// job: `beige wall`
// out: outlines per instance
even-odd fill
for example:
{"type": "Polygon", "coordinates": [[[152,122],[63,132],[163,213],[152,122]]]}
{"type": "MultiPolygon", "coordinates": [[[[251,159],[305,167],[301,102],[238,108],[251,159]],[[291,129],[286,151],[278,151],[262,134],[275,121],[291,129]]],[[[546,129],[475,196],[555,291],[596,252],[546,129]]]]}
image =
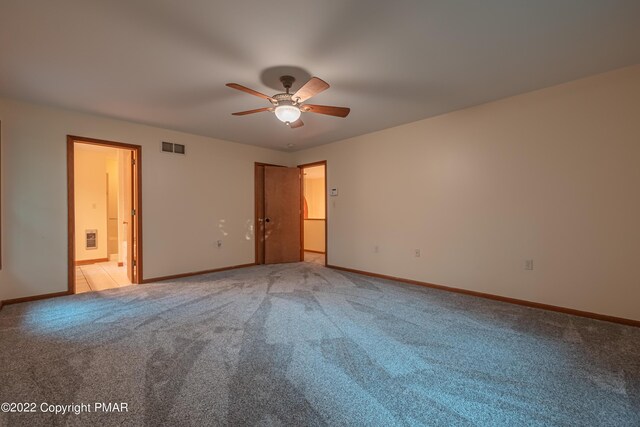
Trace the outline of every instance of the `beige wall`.
{"type": "Polygon", "coordinates": [[[142,183],[144,262],[144,277],[149,278],[254,262],[253,221],[253,161],[289,165],[290,154],[111,119],[4,99],[0,99],[0,118],[2,125],[2,247],[3,264],[0,273],[0,299],[8,299],[67,290],[67,201],[66,136],[70,134],[142,145],[142,183]],[[186,144],[187,156],[164,154],[159,149],[160,141],[173,141],[186,144]],[[215,241],[223,240],[223,248],[217,248],[215,241]]]}
{"type": "Polygon", "coordinates": [[[81,145],[76,145],[74,174],[75,182],[75,203],[76,245],[76,261],[108,258],[107,241],[107,166],[108,156],[107,152],[83,149],[81,145]],[[86,249],[85,231],[90,229],[97,229],[97,249],[86,249]]]}
{"type": "Polygon", "coordinates": [[[120,179],[119,174],[118,149],[114,149],[114,154],[113,158],[107,159],[106,170],[107,168],[108,182],[107,205],[107,252],[111,260],[118,261],[119,235],[118,229],[119,227],[119,183],[120,179]]]}
{"type": "Polygon", "coordinates": [[[314,220],[306,219],[304,222],[304,250],[319,252],[325,252],[325,220],[314,220]]]}
{"type": "Polygon", "coordinates": [[[635,66],[296,153],[296,164],[328,160],[329,188],[337,187],[340,195],[329,198],[329,264],[604,314],[640,320],[640,95],[640,66],[635,66]],[[524,259],[534,259],[534,271],[524,271],[524,259]],[[420,258],[414,257],[414,249],[421,249],[420,258]]]}
{"type": "Polygon", "coordinates": [[[308,217],[311,218],[323,219],[325,216],[325,200],[324,179],[305,179],[305,186],[304,191],[308,206],[308,217]]]}
{"type": "Polygon", "coordinates": [[[309,169],[314,169],[314,172],[309,172],[315,175],[322,175],[322,178],[317,177],[311,178],[304,176],[304,196],[307,202],[308,208],[308,218],[325,219],[325,193],[324,166],[318,166],[320,167],[308,168],[309,169]],[[321,169],[319,171],[315,169],[321,169]]]}
{"type": "Polygon", "coordinates": [[[309,220],[304,220],[304,249],[319,252],[325,252],[325,190],[324,165],[320,166],[309,167],[304,169],[305,174],[303,179],[304,185],[304,195],[307,202],[309,220]]]}

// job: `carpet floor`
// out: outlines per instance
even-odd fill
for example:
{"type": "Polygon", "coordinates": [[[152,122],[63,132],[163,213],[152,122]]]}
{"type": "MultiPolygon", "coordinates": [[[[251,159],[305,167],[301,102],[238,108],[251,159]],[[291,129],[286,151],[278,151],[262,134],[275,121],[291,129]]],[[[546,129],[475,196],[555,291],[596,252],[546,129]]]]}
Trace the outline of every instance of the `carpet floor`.
{"type": "Polygon", "coordinates": [[[37,413],[0,413],[0,425],[289,425],[463,425],[640,426],[640,329],[341,272],[310,263],[253,267],[154,284],[140,285],[10,306],[0,311],[0,402],[35,402],[37,413]],[[87,412],[55,415],[41,410],[41,403],[66,405],[127,402],[128,413],[87,412]]]}

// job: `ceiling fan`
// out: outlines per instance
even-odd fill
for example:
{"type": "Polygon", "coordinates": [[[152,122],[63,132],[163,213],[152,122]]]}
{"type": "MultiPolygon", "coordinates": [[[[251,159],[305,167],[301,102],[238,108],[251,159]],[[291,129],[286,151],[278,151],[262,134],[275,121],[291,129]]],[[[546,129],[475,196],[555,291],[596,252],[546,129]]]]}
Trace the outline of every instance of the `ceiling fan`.
{"type": "Polygon", "coordinates": [[[296,92],[292,94],[289,93],[291,87],[295,80],[292,76],[285,75],[280,77],[280,80],[287,92],[275,94],[271,97],[236,83],[227,83],[226,86],[239,90],[267,100],[274,106],[233,113],[232,115],[240,116],[267,111],[274,112],[277,118],[292,128],[297,128],[305,125],[300,118],[302,112],[311,112],[345,118],[349,113],[351,108],[308,104],[302,104],[308,99],[329,88],[329,84],[317,77],[313,77],[296,92]]]}

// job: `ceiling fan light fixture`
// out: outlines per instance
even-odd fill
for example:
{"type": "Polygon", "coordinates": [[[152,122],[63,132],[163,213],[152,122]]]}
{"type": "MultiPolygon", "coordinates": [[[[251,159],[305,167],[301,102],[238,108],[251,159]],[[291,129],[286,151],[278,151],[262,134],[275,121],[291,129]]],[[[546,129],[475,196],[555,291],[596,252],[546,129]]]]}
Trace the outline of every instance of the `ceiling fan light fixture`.
{"type": "Polygon", "coordinates": [[[292,123],[299,119],[301,112],[297,106],[284,104],[286,105],[278,105],[275,109],[275,114],[277,118],[281,121],[285,123],[292,123]]]}
{"type": "Polygon", "coordinates": [[[282,76],[280,80],[287,92],[275,94],[271,97],[259,92],[236,83],[227,83],[226,86],[249,94],[258,97],[268,100],[273,106],[232,113],[235,116],[242,116],[267,111],[274,112],[278,120],[284,123],[292,129],[296,129],[304,126],[304,122],[300,118],[302,112],[309,112],[344,118],[349,114],[350,109],[345,107],[339,107],[322,105],[302,104],[306,100],[329,88],[329,84],[314,76],[293,94],[289,93],[295,78],[291,76],[282,76]]]}

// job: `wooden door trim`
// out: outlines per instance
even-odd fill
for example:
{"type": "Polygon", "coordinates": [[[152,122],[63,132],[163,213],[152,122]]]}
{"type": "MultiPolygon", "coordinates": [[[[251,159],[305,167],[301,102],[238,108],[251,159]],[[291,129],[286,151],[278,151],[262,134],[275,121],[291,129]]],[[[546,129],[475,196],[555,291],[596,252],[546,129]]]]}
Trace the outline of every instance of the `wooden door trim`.
{"type": "Polygon", "coordinates": [[[75,142],[123,149],[128,149],[132,151],[132,155],[136,162],[136,186],[135,190],[137,194],[136,202],[134,208],[136,212],[135,220],[138,233],[136,237],[137,241],[136,250],[136,265],[137,271],[135,284],[143,283],[143,256],[142,207],[142,146],[131,144],[72,135],[67,135],[67,196],[68,218],[67,226],[68,228],[68,290],[66,294],[75,294],[75,205],[75,175],[74,168],[75,164],[74,147],[75,142]]]}
{"type": "MultiPolygon", "coordinates": [[[[2,178],[2,137],[1,120],[0,122],[0,270],[2,270],[2,178]]],[[[2,307],[2,302],[0,299],[0,310],[2,307]]]]}
{"type": "MultiPolygon", "coordinates": [[[[327,185],[328,179],[328,173],[327,160],[318,161],[299,165],[298,166],[301,170],[301,193],[302,191],[301,204],[303,203],[304,193],[303,183],[304,175],[303,171],[305,168],[322,165],[324,166],[325,208],[325,255],[325,267],[328,266],[328,224],[329,220],[328,215],[328,189],[327,185]]],[[[304,259],[304,215],[303,210],[304,206],[302,205],[301,208],[301,255],[303,261],[304,259]]]]}
{"type": "Polygon", "coordinates": [[[256,265],[255,263],[250,263],[246,264],[235,265],[200,271],[184,273],[176,274],[167,276],[148,278],[150,279],[145,279],[143,283],[151,283],[163,281],[168,280],[173,280],[188,277],[213,273],[225,271],[250,267],[256,265]]]}
{"type": "Polygon", "coordinates": [[[377,278],[436,289],[444,291],[456,293],[518,305],[583,317],[632,326],[636,327],[640,327],[640,320],[617,317],[603,314],[590,312],[559,306],[508,297],[460,288],[436,284],[410,279],[382,274],[334,265],[329,265],[326,267],[338,270],[362,275],[377,278]]]}

